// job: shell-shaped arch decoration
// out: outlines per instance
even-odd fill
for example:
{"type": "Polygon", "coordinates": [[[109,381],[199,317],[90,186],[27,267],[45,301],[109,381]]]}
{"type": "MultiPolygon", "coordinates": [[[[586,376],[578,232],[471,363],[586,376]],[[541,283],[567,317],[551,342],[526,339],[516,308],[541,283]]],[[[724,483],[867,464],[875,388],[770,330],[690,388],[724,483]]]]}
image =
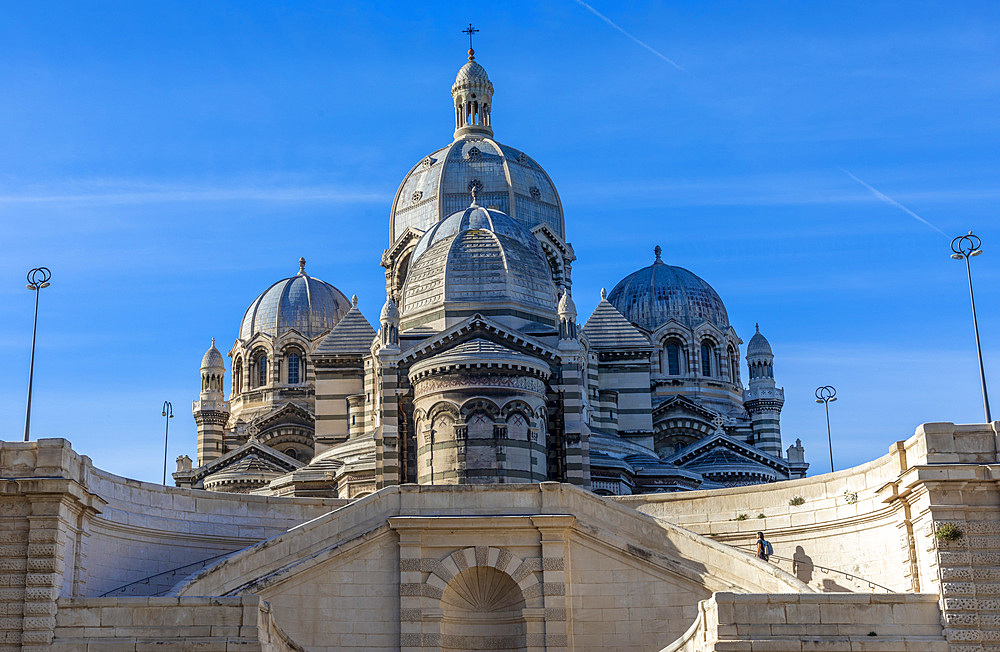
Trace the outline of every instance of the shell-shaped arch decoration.
{"type": "Polygon", "coordinates": [[[432,590],[428,592],[440,596],[450,587],[449,594],[457,594],[464,601],[482,611],[502,610],[522,601],[526,607],[542,607],[542,587],[530,565],[508,550],[491,546],[476,546],[455,551],[435,565],[425,582],[432,590]]]}

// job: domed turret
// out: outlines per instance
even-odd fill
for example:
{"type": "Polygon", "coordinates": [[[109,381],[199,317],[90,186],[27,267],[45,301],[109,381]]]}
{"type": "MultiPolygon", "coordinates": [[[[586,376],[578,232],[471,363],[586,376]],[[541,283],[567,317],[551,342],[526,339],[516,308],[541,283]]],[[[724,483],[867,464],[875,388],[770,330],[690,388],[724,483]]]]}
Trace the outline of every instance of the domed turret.
{"type": "Polygon", "coordinates": [[[707,320],[723,331],[729,328],[728,314],[720,297],[708,283],[686,269],[665,264],[661,258],[661,249],[658,245],[654,250],[656,258],[653,264],[637,271],[620,281],[608,296],[608,301],[631,322],[649,331],[654,331],[671,319],[675,319],[692,328],[707,320]]]}
{"type": "Polygon", "coordinates": [[[773,455],[781,457],[780,413],[784,402],[783,389],[776,387],[773,370],[773,355],[771,347],[766,338],[761,333],[757,323],[755,333],[748,343],[746,358],[749,371],[749,388],[744,391],[745,407],[750,415],[756,446],[773,455]]]}
{"type": "Polygon", "coordinates": [[[208,371],[225,370],[225,366],[223,357],[221,353],[215,346],[215,339],[213,336],[211,345],[204,355],[200,368],[203,372],[208,371]]]}
{"type": "Polygon", "coordinates": [[[484,68],[471,58],[459,71],[451,90],[454,103],[456,128],[453,143],[430,154],[413,167],[403,180],[396,194],[390,216],[390,244],[411,227],[425,232],[442,218],[467,206],[469,190],[475,186],[481,206],[503,212],[529,229],[544,223],[561,238],[565,238],[563,212],[560,199],[550,178],[536,162],[524,153],[493,140],[492,113],[493,86],[484,68]]]}
{"type": "Polygon", "coordinates": [[[402,330],[444,319],[438,326],[443,327],[477,312],[511,322],[514,327],[533,321],[553,326],[555,322],[556,293],[545,256],[538,241],[530,232],[500,211],[485,209],[474,203],[468,208],[450,215],[428,231],[416,245],[403,290],[400,315],[402,330]]]}
{"type": "Polygon", "coordinates": [[[193,402],[192,411],[197,427],[199,465],[222,454],[223,430],[230,414],[229,405],[225,400],[223,387],[225,374],[225,366],[222,354],[215,346],[215,338],[212,338],[212,344],[203,357],[200,369],[201,386],[199,400],[193,402]]]}
{"type": "Polygon", "coordinates": [[[773,359],[773,355],[771,347],[767,339],[760,333],[759,324],[755,324],[756,331],[754,335],[750,340],[747,346],[746,357],[749,364],[752,358],[768,357],[773,359]]]}
{"type": "Polygon", "coordinates": [[[469,60],[459,71],[451,91],[456,111],[456,130],[454,135],[456,139],[466,135],[474,134],[491,137],[493,133],[490,117],[490,109],[492,102],[493,86],[484,68],[474,61],[474,57],[471,53],[469,60]]]}
{"type": "Polygon", "coordinates": [[[561,340],[568,339],[575,339],[577,336],[577,309],[569,293],[568,289],[564,289],[557,307],[557,314],[559,321],[559,331],[561,340]]]}
{"type": "Polygon", "coordinates": [[[247,309],[240,326],[240,339],[248,340],[260,333],[275,337],[294,329],[311,341],[333,328],[350,309],[350,301],[335,286],[305,274],[305,258],[299,258],[299,274],[276,282],[256,298],[247,309]]]}

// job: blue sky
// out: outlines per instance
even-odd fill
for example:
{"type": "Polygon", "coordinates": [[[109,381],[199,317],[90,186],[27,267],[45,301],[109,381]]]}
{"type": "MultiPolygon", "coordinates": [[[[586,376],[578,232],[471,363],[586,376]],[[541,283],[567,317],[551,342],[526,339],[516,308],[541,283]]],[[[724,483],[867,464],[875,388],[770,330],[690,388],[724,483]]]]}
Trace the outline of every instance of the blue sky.
{"type": "Polygon", "coordinates": [[[247,304],[274,280],[293,274],[302,255],[309,272],[360,298],[360,308],[374,321],[385,296],[379,257],[386,244],[389,205],[400,179],[415,162],[452,139],[450,84],[465,59],[465,24],[477,24],[476,51],[496,87],[493,116],[497,139],[526,151],[549,171],[564,201],[568,239],[575,245],[574,296],[582,317],[590,314],[603,288],[651,262],[658,243],[667,262],[689,268],[713,285],[726,302],[733,325],[746,341],[758,320],[776,352],[775,373],[787,396],[781,425],[786,446],[800,436],[816,473],[828,470],[824,417],[811,395],[817,385],[835,384],[840,400],[831,407],[837,468],[871,460],[925,421],[981,422],[982,410],[964,266],[948,258],[950,237],[972,229],[983,238],[985,254],[973,262],[988,381],[1000,389],[1000,131],[1000,5],[993,3],[612,2],[557,0],[538,3],[72,2],[4,3],[0,32],[0,340],[0,438],[22,437],[33,300],[23,281],[27,268],[48,264],[55,278],[41,296],[32,436],[64,436],[103,469],[154,482],[162,475],[163,400],[174,404],[169,457],[195,453],[195,429],[189,402],[197,397],[199,362],[213,335],[227,352],[247,304]],[[944,235],[871,192],[859,179],[948,234],[944,235]]]}

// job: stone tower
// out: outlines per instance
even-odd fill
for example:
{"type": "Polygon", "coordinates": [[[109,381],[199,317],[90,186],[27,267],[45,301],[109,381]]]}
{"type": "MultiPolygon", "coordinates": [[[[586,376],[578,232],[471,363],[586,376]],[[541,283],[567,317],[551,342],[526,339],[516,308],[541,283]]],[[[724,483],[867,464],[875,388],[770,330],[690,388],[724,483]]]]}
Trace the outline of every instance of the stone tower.
{"type": "Polygon", "coordinates": [[[223,389],[225,370],[224,361],[222,355],[215,345],[214,337],[211,346],[204,356],[200,368],[201,382],[200,399],[193,402],[193,413],[197,426],[198,437],[197,452],[197,462],[199,466],[223,455],[223,434],[230,415],[229,403],[225,399],[223,389]]]}
{"type": "Polygon", "coordinates": [[[783,389],[776,387],[773,374],[773,355],[769,342],[760,332],[758,323],[754,337],[748,342],[746,358],[749,370],[749,388],[744,391],[744,401],[746,409],[750,415],[755,447],[777,457],[781,457],[781,438],[779,420],[784,401],[783,389]]]}

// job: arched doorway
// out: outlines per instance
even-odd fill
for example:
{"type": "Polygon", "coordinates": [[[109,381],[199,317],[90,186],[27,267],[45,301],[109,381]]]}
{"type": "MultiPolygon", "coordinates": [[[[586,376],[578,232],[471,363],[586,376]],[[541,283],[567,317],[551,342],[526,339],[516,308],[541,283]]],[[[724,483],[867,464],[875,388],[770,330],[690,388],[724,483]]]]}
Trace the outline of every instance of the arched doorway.
{"type": "Polygon", "coordinates": [[[525,606],[525,601],[520,588],[509,575],[489,566],[476,566],[460,572],[451,579],[443,592],[440,603],[442,609],[441,632],[441,650],[501,650],[511,652],[521,652],[526,650],[526,627],[522,612],[525,606]]]}

